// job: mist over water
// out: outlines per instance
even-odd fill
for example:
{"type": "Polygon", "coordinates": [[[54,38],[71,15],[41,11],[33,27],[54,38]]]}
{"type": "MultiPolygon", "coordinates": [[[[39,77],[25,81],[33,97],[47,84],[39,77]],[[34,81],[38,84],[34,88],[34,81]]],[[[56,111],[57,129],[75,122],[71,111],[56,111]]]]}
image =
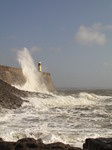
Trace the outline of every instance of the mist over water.
{"type": "Polygon", "coordinates": [[[23,86],[19,87],[21,86],[16,86],[22,90],[37,92],[47,92],[47,88],[43,82],[43,80],[41,75],[38,71],[36,66],[35,68],[35,65],[31,56],[27,48],[24,48],[24,49],[20,51],[17,53],[18,59],[19,64],[21,65],[22,71],[25,77],[26,81],[26,82],[23,86]]]}

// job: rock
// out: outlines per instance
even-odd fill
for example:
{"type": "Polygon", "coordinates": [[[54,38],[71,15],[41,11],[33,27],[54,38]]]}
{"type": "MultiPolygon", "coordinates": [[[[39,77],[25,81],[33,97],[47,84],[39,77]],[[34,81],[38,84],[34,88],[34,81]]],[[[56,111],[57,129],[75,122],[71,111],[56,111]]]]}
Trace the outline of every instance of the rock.
{"type": "Polygon", "coordinates": [[[70,145],[59,142],[48,144],[44,144],[42,140],[42,139],[35,140],[34,138],[24,138],[22,139],[21,139],[16,142],[8,142],[2,141],[2,138],[0,141],[0,150],[81,150],[81,148],[71,147],[70,145]]]}
{"type": "Polygon", "coordinates": [[[112,138],[100,138],[92,139],[94,138],[89,138],[87,139],[86,139],[85,143],[83,145],[83,149],[86,150],[112,150],[112,138]]]}
{"type": "Polygon", "coordinates": [[[37,144],[43,143],[42,139],[38,139],[37,142],[37,144]]]}
{"type": "Polygon", "coordinates": [[[22,149],[27,150],[36,150],[38,148],[36,140],[32,138],[24,138],[19,140],[18,140],[15,147],[15,150],[24,150],[22,149]]]}
{"type": "Polygon", "coordinates": [[[1,139],[0,137],[0,142],[3,141],[2,137],[1,139]]]}
{"type": "Polygon", "coordinates": [[[30,96],[34,96],[34,95],[39,97],[40,96],[41,98],[41,94],[43,98],[53,97],[51,96],[53,95],[46,94],[42,94],[37,92],[33,92],[23,91],[16,88],[10,85],[6,82],[5,82],[0,79],[0,106],[2,106],[4,108],[11,109],[15,109],[21,106],[23,102],[23,101],[21,97],[25,97],[23,98],[30,96]]]}
{"type": "Polygon", "coordinates": [[[25,149],[30,150],[30,149],[33,150],[55,150],[53,149],[57,150],[55,149],[60,150],[82,150],[79,148],[74,148],[67,144],[62,144],[64,143],[59,142],[48,144],[44,144],[42,140],[43,139],[34,140],[36,139],[30,138],[26,138],[18,140],[16,145],[15,150],[24,150],[22,149],[27,150],[25,149]]]}
{"type": "Polygon", "coordinates": [[[23,100],[19,97],[23,95],[21,94],[20,94],[19,90],[18,90],[15,88],[9,85],[5,82],[1,80],[0,81],[0,105],[4,108],[10,109],[14,109],[21,106],[21,105],[23,101],[23,100]]]}
{"type": "Polygon", "coordinates": [[[60,142],[55,142],[57,143],[53,143],[45,145],[45,149],[54,150],[54,149],[57,150],[81,150],[81,148],[73,147],[72,148],[69,144],[65,144],[60,142]]]}
{"type": "Polygon", "coordinates": [[[10,142],[0,141],[0,150],[15,150],[15,142],[10,142]]]}

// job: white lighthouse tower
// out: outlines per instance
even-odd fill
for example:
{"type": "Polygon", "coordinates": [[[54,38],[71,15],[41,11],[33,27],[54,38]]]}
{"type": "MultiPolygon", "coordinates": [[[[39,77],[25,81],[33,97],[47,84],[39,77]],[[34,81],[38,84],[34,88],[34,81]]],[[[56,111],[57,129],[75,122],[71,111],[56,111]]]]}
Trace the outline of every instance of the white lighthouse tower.
{"type": "Polygon", "coordinates": [[[38,62],[38,71],[41,72],[42,72],[42,66],[41,62],[38,62]]]}

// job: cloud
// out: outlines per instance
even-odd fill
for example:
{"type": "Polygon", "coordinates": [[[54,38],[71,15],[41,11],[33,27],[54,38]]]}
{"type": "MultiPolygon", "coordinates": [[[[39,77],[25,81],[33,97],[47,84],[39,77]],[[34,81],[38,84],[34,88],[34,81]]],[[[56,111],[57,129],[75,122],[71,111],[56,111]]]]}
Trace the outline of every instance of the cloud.
{"type": "Polygon", "coordinates": [[[24,48],[20,48],[14,47],[15,48],[11,48],[10,51],[16,53],[24,48]]]}
{"type": "Polygon", "coordinates": [[[111,31],[112,33],[112,25],[104,25],[101,23],[96,23],[95,24],[94,23],[92,27],[94,30],[98,30],[102,31],[100,30],[105,31],[106,30],[107,31],[111,31]]]}
{"type": "MultiPolygon", "coordinates": [[[[32,46],[34,47],[28,48],[31,53],[39,52],[43,51],[43,48],[36,46],[32,46]]],[[[17,47],[13,48],[12,47],[11,51],[16,52],[23,49],[24,48],[15,48],[17,47]]]]}
{"type": "Polygon", "coordinates": [[[100,29],[102,25],[100,24],[94,24],[92,27],[80,26],[77,33],[75,37],[75,40],[81,44],[88,45],[92,45],[96,44],[94,45],[99,45],[101,46],[105,44],[106,42],[106,38],[105,34],[100,31],[99,29],[100,29]]]}
{"type": "Polygon", "coordinates": [[[31,53],[39,52],[43,51],[43,48],[36,46],[34,46],[30,48],[31,53]]]}

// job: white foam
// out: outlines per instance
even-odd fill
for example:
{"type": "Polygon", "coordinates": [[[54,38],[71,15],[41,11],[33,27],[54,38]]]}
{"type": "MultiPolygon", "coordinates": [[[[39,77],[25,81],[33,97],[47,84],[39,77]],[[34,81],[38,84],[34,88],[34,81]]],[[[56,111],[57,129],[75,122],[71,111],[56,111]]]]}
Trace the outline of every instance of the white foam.
{"type": "Polygon", "coordinates": [[[1,118],[0,119],[0,133],[1,137],[5,140],[16,141],[21,138],[28,137],[32,137],[36,139],[38,138],[42,138],[45,143],[57,142],[62,142],[81,147],[84,142],[85,138],[92,137],[96,137],[100,135],[102,136],[102,137],[107,135],[111,136],[111,129],[101,128],[101,123],[102,116],[106,117],[104,116],[110,117],[111,115],[106,112],[105,114],[105,107],[100,110],[100,109],[96,107],[98,103],[102,104],[102,96],[100,96],[92,94],[85,93],[81,93],[78,95],[72,95],[64,96],[54,95],[40,94],[37,96],[32,97],[28,97],[21,107],[17,109],[9,111],[2,110],[4,111],[0,113],[1,118]],[[99,114],[103,114],[98,119],[97,117],[98,113],[99,114]]]}
{"type": "Polygon", "coordinates": [[[64,141],[59,137],[61,136],[59,136],[55,134],[55,136],[53,133],[49,133],[42,138],[45,143],[50,143],[57,142],[61,141],[59,142],[64,142],[65,143],[65,141],[64,141]]]}
{"type": "Polygon", "coordinates": [[[32,106],[33,107],[38,108],[38,110],[48,110],[49,108],[53,108],[58,107],[56,108],[61,107],[69,107],[82,106],[86,105],[87,106],[92,105],[96,102],[95,101],[91,101],[85,98],[85,99],[81,97],[76,98],[78,97],[68,96],[61,96],[55,95],[44,99],[40,97],[41,98],[35,97],[31,97],[26,99],[30,102],[30,103],[32,106]]]}
{"type": "Polygon", "coordinates": [[[26,83],[22,86],[16,85],[14,85],[18,88],[22,90],[28,91],[39,92],[44,92],[44,94],[47,90],[48,92],[47,88],[43,82],[42,76],[41,75],[37,70],[37,68],[36,68],[32,58],[27,48],[23,48],[25,49],[19,51],[18,54],[18,60],[21,66],[23,74],[24,74],[26,81],[26,83]]]}

